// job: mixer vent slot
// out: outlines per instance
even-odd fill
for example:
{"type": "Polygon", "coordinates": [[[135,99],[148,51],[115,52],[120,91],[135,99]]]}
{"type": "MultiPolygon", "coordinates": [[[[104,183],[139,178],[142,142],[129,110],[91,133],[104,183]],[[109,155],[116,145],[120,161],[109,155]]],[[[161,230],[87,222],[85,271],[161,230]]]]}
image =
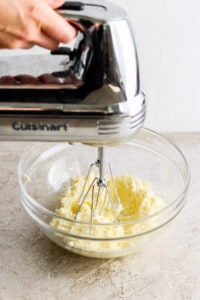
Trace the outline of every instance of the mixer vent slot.
{"type": "Polygon", "coordinates": [[[142,120],[145,118],[145,113],[146,112],[142,111],[141,112],[134,116],[126,115],[119,117],[116,119],[109,119],[101,120],[97,122],[97,130],[99,135],[106,135],[117,134],[126,132],[131,131],[140,125],[142,120]]]}

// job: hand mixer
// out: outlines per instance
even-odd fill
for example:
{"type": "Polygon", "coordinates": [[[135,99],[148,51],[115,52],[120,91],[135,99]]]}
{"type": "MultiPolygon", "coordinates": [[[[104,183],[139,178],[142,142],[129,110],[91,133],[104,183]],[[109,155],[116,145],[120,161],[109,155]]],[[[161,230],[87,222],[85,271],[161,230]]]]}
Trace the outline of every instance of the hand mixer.
{"type": "MultiPolygon", "coordinates": [[[[88,191],[84,187],[79,199],[80,205],[75,218],[80,210],[86,198],[90,193],[92,198],[91,221],[93,220],[93,213],[98,204],[99,195],[104,191],[105,197],[104,205],[108,202],[114,207],[117,200],[117,194],[111,199],[105,174],[105,168],[104,147],[118,145],[131,139],[144,123],[146,109],[144,94],[140,91],[138,61],[133,35],[125,11],[111,2],[94,0],[95,1],[67,2],[58,9],[58,13],[70,20],[78,30],[77,37],[68,45],[62,44],[54,51],[49,52],[43,49],[35,48],[31,50],[13,50],[9,52],[0,51],[0,140],[50,141],[64,141],[72,143],[76,142],[83,143],[98,147],[98,160],[92,164],[86,177],[86,182],[90,178],[94,165],[98,170],[98,176],[93,178],[88,191]],[[97,196],[94,197],[96,187],[98,189],[97,196]]],[[[110,177],[113,178],[111,169],[109,166],[110,177]]]]}

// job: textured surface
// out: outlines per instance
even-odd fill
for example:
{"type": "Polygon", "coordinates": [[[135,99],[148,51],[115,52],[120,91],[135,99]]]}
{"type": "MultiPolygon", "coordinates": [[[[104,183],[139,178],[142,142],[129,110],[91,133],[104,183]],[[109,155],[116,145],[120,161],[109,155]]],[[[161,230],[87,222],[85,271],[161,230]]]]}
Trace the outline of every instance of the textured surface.
{"type": "Polygon", "coordinates": [[[17,164],[22,152],[29,143],[0,142],[0,299],[4,300],[17,299],[23,300],[44,299],[65,299],[69,300],[84,299],[128,299],[145,300],[158,299],[166,300],[170,299],[193,300],[198,300],[200,293],[200,279],[199,275],[200,265],[200,219],[199,215],[200,209],[200,134],[169,134],[170,139],[180,147],[188,160],[191,171],[191,183],[187,203],[183,210],[165,231],[143,249],[123,258],[104,260],[90,259],[72,254],[60,248],[47,239],[31,220],[24,210],[19,199],[17,181],[17,164]]]}

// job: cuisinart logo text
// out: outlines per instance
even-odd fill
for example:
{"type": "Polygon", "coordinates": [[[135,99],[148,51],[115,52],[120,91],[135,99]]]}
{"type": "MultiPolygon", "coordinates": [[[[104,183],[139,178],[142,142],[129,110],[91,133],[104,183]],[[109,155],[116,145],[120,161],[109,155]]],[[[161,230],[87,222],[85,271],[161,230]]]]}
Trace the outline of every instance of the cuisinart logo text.
{"type": "Polygon", "coordinates": [[[50,124],[51,123],[45,123],[41,122],[37,123],[31,122],[26,122],[28,123],[18,121],[17,123],[16,121],[12,123],[12,128],[16,131],[59,131],[63,130],[66,131],[69,129],[69,125],[65,123],[63,124],[58,124],[54,123],[50,124]]]}

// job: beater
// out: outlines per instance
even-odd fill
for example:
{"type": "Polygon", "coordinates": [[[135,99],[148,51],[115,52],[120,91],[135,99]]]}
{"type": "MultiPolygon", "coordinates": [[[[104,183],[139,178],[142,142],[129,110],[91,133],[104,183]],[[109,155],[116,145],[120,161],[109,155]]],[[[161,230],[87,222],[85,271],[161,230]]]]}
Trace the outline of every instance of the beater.
{"type": "Polygon", "coordinates": [[[114,181],[110,164],[108,162],[109,174],[109,178],[104,176],[106,165],[105,167],[106,162],[105,158],[104,147],[98,147],[98,157],[96,161],[90,165],[90,167],[86,176],[82,191],[78,200],[79,205],[74,217],[75,221],[85,201],[88,201],[88,197],[91,204],[90,222],[92,223],[94,218],[96,214],[101,215],[105,207],[110,206],[113,216],[114,223],[118,221],[118,216],[122,209],[114,181]],[[111,194],[109,188],[112,184],[113,194],[111,197],[111,194]],[[93,170],[96,166],[97,170],[97,176],[93,170]],[[100,203],[99,199],[103,199],[102,203],[100,203]],[[89,186],[87,189],[87,185],[89,186]],[[95,192],[96,189],[96,194],[95,192]]]}
{"type": "MultiPolygon", "coordinates": [[[[36,47],[31,50],[12,50],[8,53],[1,50],[0,55],[0,140],[44,141],[53,142],[63,141],[71,143],[82,143],[98,147],[98,160],[92,164],[86,178],[86,184],[94,166],[98,169],[98,174],[92,181],[88,190],[84,187],[79,199],[80,205],[76,214],[75,219],[80,211],[85,200],[91,191],[92,195],[91,223],[94,217],[93,213],[97,208],[100,193],[105,192],[105,204],[113,207],[114,220],[118,221],[115,215],[115,206],[118,201],[117,191],[112,200],[105,174],[104,147],[118,145],[131,139],[143,124],[146,111],[144,94],[140,90],[138,60],[133,35],[125,11],[111,2],[94,0],[90,3],[86,1],[79,2],[67,1],[57,12],[71,21],[78,30],[77,36],[70,45],[61,44],[55,51],[49,51],[36,47]],[[94,190],[97,185],[98,189],[96,200],[94,200],[94,190]]],[[[113,183],[112,169],[109,167],[110,177],[113,183]]]]}

